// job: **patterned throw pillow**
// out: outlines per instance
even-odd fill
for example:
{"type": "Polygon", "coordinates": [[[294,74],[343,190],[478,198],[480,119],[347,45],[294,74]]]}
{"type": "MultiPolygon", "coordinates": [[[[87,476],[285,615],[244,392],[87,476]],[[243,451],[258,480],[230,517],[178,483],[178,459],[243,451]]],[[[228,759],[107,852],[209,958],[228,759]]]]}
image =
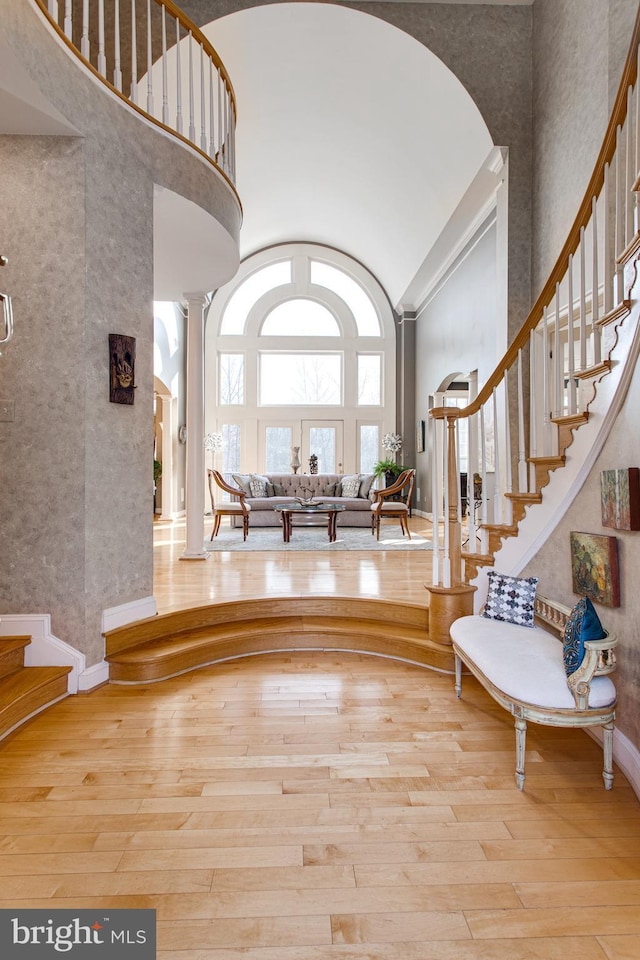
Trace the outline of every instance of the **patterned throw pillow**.
{"type": "Polygon", "coordinates": [[[534,627],[534,603],[538,578],[534,577],[526,578],[517,578],[504,575],[492,570],[488,575],[489,584],[487,598],[482,616],[492,619],[530,627],[534,627]]]}
{"type": "Polygon", "coordinates": [[[591,601],[587,596],[578,601],[571,612],[565,627],[563,642],[563,658],[566,675],[569,676],[576,671],[581,664],[585,653],[584,644],[585,640],[597,640],[605,638],[606,634],[591,601]]]}
{"type": "Polygon", "coordinates": [[[344,476],[341,482],[341,490],[340,497],[357,498],[362,478],[360,474],[344,476]]]}
{"type": "Polygon", "coordinates": [[[336,496],[337,483],[330,483],[325,485],[322,495],[326,497],[332,497],[336,496]]]}
{"type": "Polygon", "coordinates": [[[269,482],[266,477],[259,475],[252,474],[250,477],[249,484],[251,496],[255,498],[263,498],[267,496],[267,486],[269,482]]]}

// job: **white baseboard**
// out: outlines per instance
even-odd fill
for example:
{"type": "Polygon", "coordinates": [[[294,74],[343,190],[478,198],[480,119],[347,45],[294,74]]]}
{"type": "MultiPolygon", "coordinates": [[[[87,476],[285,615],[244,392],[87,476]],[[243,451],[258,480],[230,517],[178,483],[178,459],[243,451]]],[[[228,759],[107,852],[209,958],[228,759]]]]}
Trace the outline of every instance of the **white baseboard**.
{"type": "Polygon", "coordinates": [[[157,616],[157,605],[154,596],[148,596],[133,601],[106,609],[102,612],[102,622],[101,631],[104,633],[135,621],[157,616]]]}
{"type": "MultiPolygon", "coordinates": [[[[640,800],[640,752],[627,737],[616,728],[614,732],[613,743],[613,759],[627,778],[635,793],[640,800]]],[[[586,730],[598,743],[602,744],[602,733],[601,728],[590,728],[586,730]]]]}
{"type": "Polygon", "coordinates": [[[0,636],[9,636],[26,635],[31,637],[31,642],[25,649],[25,666],[71,666],[71,671],[68,677],[68,692],[74,694],[78,690],[80,678],[86,667],[86,656],[51,633],[51,618],[49,614],[5,614],[0,617],[0,636]]]}
{"type": "Polygon", "coordinates": [[[83,672],[79,679],[78,690],[83,692],[87,692],[109,681],[109,664],[104,660],[88,668],[83,672]]]}

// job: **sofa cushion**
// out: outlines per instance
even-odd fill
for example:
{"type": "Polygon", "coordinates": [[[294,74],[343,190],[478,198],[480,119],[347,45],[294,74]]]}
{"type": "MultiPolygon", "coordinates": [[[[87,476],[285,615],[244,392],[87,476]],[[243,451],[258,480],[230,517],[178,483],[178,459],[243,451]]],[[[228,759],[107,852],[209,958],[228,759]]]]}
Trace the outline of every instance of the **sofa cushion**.
{"type": "Polygon", "coordinates": [[[583,597],[576,603],[566,623],[563,640],[563,658],[566,675],[569,676],[577,670],[584,658],[585,651],[584,644],[585,640],[597,640],[604,639],[606,635],[591,600],[587,597],[583,597]]]}
{"type": "Polygon", "coordinates": [[[534,627],[534,603],[538,578],[534,577],[524,578],[517,578],[501,574],[496,571],[490,571],[488,575],[489,584],[487,598],[482,615],[486,618],[502,621],[528,627],[534,627]]]}
{"type": "Polygon", "coordinates": [[[334,482],[335,483],[329,483],[324,486],[323,493],[323,497],[333,497],[336,495],[336,491],[338,484],[334,482]]]}

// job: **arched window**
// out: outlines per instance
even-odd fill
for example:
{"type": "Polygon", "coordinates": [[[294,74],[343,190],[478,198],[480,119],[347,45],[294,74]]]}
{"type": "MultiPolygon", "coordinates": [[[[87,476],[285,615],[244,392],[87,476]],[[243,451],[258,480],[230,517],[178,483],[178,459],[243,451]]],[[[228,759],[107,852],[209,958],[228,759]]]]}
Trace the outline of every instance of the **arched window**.
{"type": "Polygon", "coordinates": [[[217,465],[227,474],[237,471],[289,472],[292,445],[301,447],[302,473],[312,452],[320,457],[319,472],[368,472],[381,455],[380,441],[384,433],[395,430],[395,323],[388,299],[377,281],[362,265],[335,250],[301,242],[266,250],[244,261],[235,279],[215,294],[208,314],[206,332],[206,430],[220,432],[234,441],[224,444],[217,465]]]}

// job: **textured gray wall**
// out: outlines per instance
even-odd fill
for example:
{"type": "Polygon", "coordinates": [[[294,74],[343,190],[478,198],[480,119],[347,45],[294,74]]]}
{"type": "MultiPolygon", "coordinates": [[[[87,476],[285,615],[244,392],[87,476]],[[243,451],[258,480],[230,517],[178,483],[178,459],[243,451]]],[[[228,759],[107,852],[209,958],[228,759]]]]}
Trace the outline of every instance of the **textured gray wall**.
{"type": "Polygon", "coordinates": [[[42,25],[30,5],[0,0],[0,22],[14,53],[54,105],[83,135],[75,138],[0,137],[3,252],[11,261],[0,280],[15,299],[15,335],[0,362],[0,395],[17,403],[14,423],[0,423],[0,528],[3,532],[0,612],[51,612],[53,632],[85,653],[89,665],[102,659],[101,611],[152,594],[153,440],[153,182],[177,191],[215,216],[237,238],[241,219],[231,192],[202,161],[134,115],[83,71],[42,25]],[[109,403],[108,333],[127,334],[137,339],[135,404],[130,406],[109,403]]]}
{"type": "Polygon", "coordinates": [[[533,284],[534,299],[544,283],[566,239],[583,197],[600,149],[622,72],[637,8],[637,0],[536,0],[534,5],[533,58],[535,80],[533,102],[534,133],[533,284]]]}

